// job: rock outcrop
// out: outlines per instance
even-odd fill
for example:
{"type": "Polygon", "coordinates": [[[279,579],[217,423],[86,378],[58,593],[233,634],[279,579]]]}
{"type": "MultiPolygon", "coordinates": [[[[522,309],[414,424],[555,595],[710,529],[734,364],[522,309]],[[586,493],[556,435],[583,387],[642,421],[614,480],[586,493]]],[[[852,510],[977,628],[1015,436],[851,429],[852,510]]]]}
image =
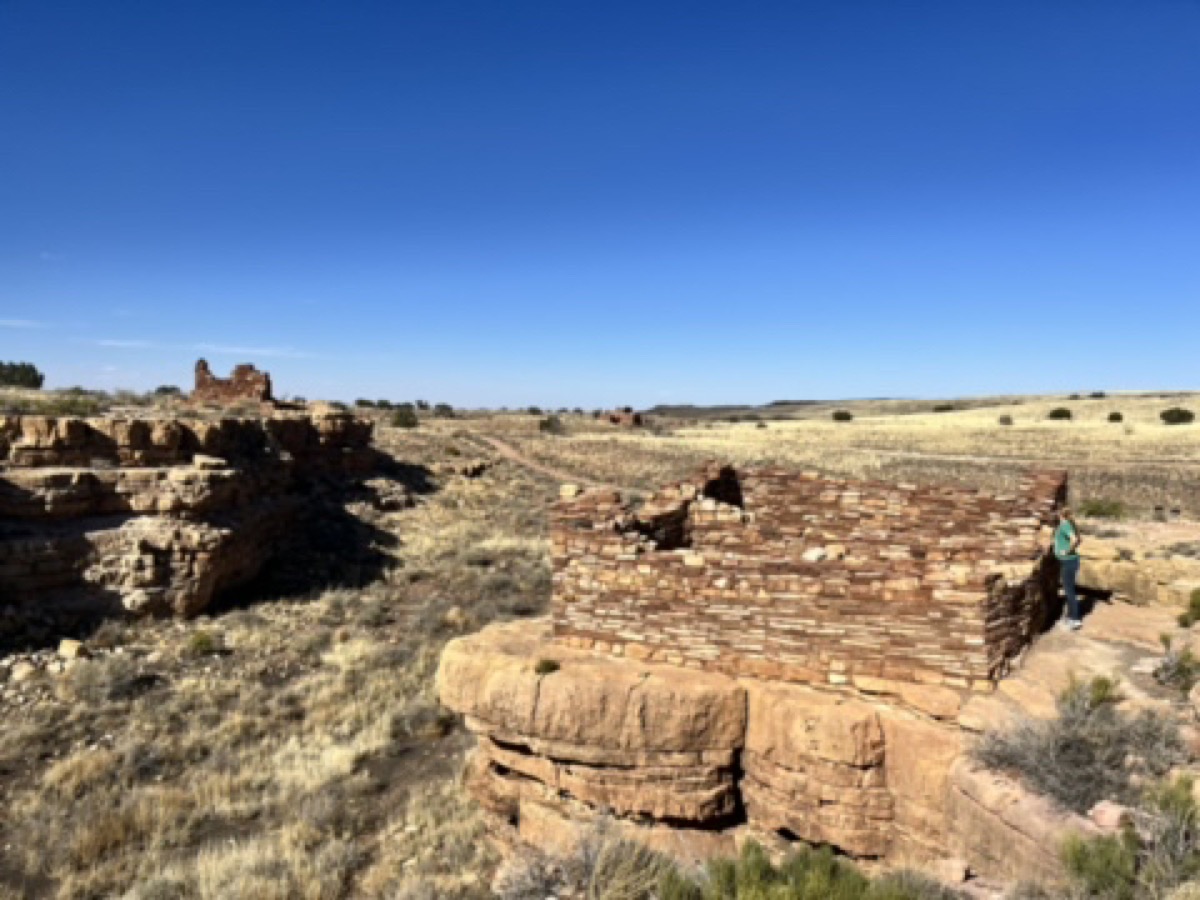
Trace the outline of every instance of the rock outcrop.
{"type": "Polygon", "coordinates": [[[1192,521],[1168,524],[1148,523],[1135,529],[1122,527],[1110,528],[1111,536],[1096,537],[1089,534],[1090,529],[1085,526],[1079,582],[1082,587],[1111,594],[1133,603],[1177,607],[1187,606],[1193,593],[1200,590],[1200,526],[1192,521]]]}
{"type": "Polygon", "coordinates": [[[27,416],[0,418],[0,592],[7,605],[80,605],[148,613],[195,614],[207,606],[217,592],[252,578],[278,548],[289,526],[304,509],[314,483],[367,474],[373,465],[370,424],[344,414],[253,419],[88,419],[27,416]]]}
{"type": "Polygon", "coordinates": [[[493,832],[500,840],[553,848],[573,829],[600,815],[612,816],[631,836],[688,861],[733,851],[746,835],[782,847],[794,841],[828,845],[855,857],[920,867],[954,855],[968,861],[974,871],[1007,878],[1015,869],[1049,882],[1058,876],[1057,847],[1066,830],[1095,833],[1086,818],[1061,814],[1008,778],[973,768],[963,754],[970,736],[955,722],[938,722],[917,712],[852,692],[742,678],[590,653],[555,643],[547,620],[495,626],[452,642],[444,653],[438,679],[442,703],[461,713],[479,742],[467,769],[467,785],[489,814],[493,832]]]}

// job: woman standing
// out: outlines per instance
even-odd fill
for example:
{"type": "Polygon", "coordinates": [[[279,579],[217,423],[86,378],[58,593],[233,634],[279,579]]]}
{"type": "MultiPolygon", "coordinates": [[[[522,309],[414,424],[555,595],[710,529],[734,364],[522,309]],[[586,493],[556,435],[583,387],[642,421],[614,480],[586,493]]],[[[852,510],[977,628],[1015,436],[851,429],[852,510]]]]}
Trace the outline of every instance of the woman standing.
{"type": "Polygon", "coordinates": [[[1063,626],[1073,631],[1081,627],[1080,611],[1076,585],[1080,564],[1078,549],[1081,538],[1070,509],[1065,507],[1058,511],[1059,523],[1054,536],[1054,553],[1060,565],[1061,577],[1067,603],[1067,617],[1063,626]]]}

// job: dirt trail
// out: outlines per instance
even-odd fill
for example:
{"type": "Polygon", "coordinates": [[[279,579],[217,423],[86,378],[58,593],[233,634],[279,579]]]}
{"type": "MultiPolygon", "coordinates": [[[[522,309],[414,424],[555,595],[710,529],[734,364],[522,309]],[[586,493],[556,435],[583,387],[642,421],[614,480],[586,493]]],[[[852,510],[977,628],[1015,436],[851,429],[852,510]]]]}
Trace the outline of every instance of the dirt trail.
{"type": "Polygon", "coordinates": [[[598,488],[619,491],[627,496],[634,493],[639,493],[635,488],[616,485],[595,481],[588,478],[543,464],[531,459],[503,440],[487,434],[475,434],[474,436],[484,441],[500,456],[554,480],[565,483],[571,483],[590,488],[598,488]]]}

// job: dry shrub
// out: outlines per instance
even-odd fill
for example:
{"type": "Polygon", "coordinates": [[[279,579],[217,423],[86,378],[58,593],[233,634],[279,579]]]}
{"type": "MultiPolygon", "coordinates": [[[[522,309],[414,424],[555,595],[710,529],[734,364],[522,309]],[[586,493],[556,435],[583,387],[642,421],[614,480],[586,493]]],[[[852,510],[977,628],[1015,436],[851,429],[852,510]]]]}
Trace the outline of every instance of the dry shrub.
{"type": "Polygon", "coordinates": [[[60,693],[65,694],[67,699],[79,702],[98,705],[111,702],[131,699],[148,686],[146,680],[139,675],[136,664],[125,656],[111,655],[92,660],[79,660],[60,683],[60,693]]]}
{"type": "Polygon", "coordinates": [[[1130,804],[1138,798],[1137,783],[1164,777],[1171,768],[1185,758],[1184,746],[1176,722],[1159,713],[1143,709],[1130,716],[1119,710],[1114,683],[1108,679],[1096,679],[1090,682],[1073,682],[1058,698],[1056,719],[1027,721],[1005,732],[989,732],[973,747],[973,756],[985,766],[1014,775],[1034,791],[1050,798],[1066,809],[1083,814],[1100,800],[1111,799],[1130,804]]]}

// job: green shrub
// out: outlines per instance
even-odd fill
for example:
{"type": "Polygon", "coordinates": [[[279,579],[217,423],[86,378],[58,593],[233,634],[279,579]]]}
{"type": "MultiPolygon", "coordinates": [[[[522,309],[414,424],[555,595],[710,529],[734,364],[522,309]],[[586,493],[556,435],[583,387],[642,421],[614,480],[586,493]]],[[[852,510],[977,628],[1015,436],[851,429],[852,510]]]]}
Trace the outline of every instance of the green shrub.
{"type": "Polygon", "coordinates": [[[401,404],[394,412],[391,418],[391,423],[394,427],[411,429],[419,426],[419,420],[415,408],[410,404],[401,404]]]}
{"type": "Polygon", "coordinates": [[[185,654],[192,657],[212,656],[221,653],[224,648],[220,637],[204,630],[199,630],[190,635],[185,646],[185,654]]]}
{"type": "Polygon", "coordinates": [[[933,405],[933,413],[941,413],[955,411],[957,407],[953,404],[947,403],[933,405]]]}
{"type": "Polygon", "coordinates": [[[1106,392],[1102,391],[1092,391],[1089,396],[1093,399],[1103,399],[1107,396],[1106,392]]]}
{"type": "Polygon", "coordinates": [[[0,362],[0,386],[7,386],[40,389],[44,382],[44,374],[37,369],[33,364],[25,362],[0,362]]]}
{"type": "Polygon", "coordinates": [[[1127,511],[1125,505],[1121,501],[1109,499],[1097,498],[1084,501],[1078,506],[1078,511],[1081,516],[1096,518],[1102,518],[1121,519],[1125,517],[1127,511]]]}
{"type": "Polygon", "coordinates": [[[1065,809],[1083,814],[1102,799],[1111,799],[1130,804],[1139,796],[1135,784],[1162,777],[1186,755],[1176,721],[1160,713],[1143,709],[1131,715],[1119,711],[1116,681],[1098,678],[1085,683],[1073,680],[1058,698],[1056,718],[1049,720],[1028,720],[1006,731],[987,733],[971,750],[976,760],[986,767],[1009,773],[1065,809]]]}
{"type": "Polygon", "coordinates": [[[835,410],[831,416],[833,421],[840,422],[849,422],[853,420],[853,414],[847,410],[835,410]]]}
{"type": "Polygon", "coordinates": [[[1160,418],[1164,423],[1169,425],[1180,424],[1188,424],[1193,422],[1195,418],[1195,414],[1190,410],[1178,407],[1173,407],[1160,412],[1160,418]]]}
{"type": "Polygon", "coordinates": [[[1053,420],[1071,420],[1073,417],[1072,411],[1068,408],[1064,407],[1053,408],[1048,414],[1046,418],[1053,420]]]}
{"type": "Polygon", "coordinates": [[[550,415],[540,420],[538,426],[540,432],[552,435],[561,435],[565,433],[566,429],[561,419],[556,415],[550,415]]]}
{"type": "Polygon", "coordinates": [[[1073,834],[1065,841],[1062,853],[1064,864],[1073,881],[1086,890],[1088,896],[1108,898],[1112,900],[1134,900],[1136,893],[1137,871],[1137,839],[1130,831],[1119,835],[1106,835],[1088,840],[1073,834]]]}
{"type": "Polygon", "coordinates": [[[1166,651],[1165,655],[1153,672],[1156,680],[1163,685],[1175,688],[1186,695],[1200,679],[1200,662],[1189,647],[1185,646],[1182,650],[1176,648],[1169,636],[1163,635],[1161,639],[1166,651]]]}
{"type": "Polygon", "coordinates": [[[547,658],[543,658],[538,660],[535,666],[535,672],[539,675],[546,675],[551,674],[560,670],[561,666],[559,662],[555,660],[547,658]]]}
{"type": "Polygon", "coordinates": [[[437,403],[433,408],[432,413],[435,418],[454,418],[456,414],[454,409],[451,405],[444,403],[437,403]]]}
{"type": "Polygon", "coordinates": [[[1178,621],[1182,627],[1189,628],[1198,621],[1200,621],[1200,588],[1196,588],[1190,595],[1188,607],[1179,617],[1178,621]]]}
{"type": "Polygon", "coordinates": [[[817,849],[802,846],[776,866],[761,846],[751,840],[744,844],[737,859],[713,858],[701,870],[684,870],[665,857],[619,836],[603,821],[579,841],[569,856],[552,858],[535,852],[524,855],[496,886],[500,900],[540,900],[553,896],[586,898],[590,900],[961,900],[963,895],[941,886],[922,875],[906,872],[889,873],[872,882],[851,863],[835,856],[828,847],[817,849]]]}
{"type": "Polygon", "coordinates": [[[776,866],[757,843],[750,841],[744,844],[739,858],[711,860],[701,874],[689,876],[676,870],[664,874],[660,880],[657,895],[660,900],[955,900],[963,895],[943,887],[921,875],[905,872],[890,873],[872,882],[852,864],[835,856],[827,846],[817,849],[802,846],[776,866]]]}
{"type": "Polygon", "coordinates": [[[363,398],[355,399],[355,406],[361,408],[375,408],[375,402],[369,399],[363,398]]]}
{"type": "Polygon", "coordinates": [[[1123,414],[1118,411],[1113,411],[1108,415],[1107,420],[1111,423],[1122,423],[1124,420],[1123,414]]]}
{"type": "Polygon", "coordinates": [[[1012,426],[1014,423],[1013,417],[1010,415],[1001,415],[998,420],[999,424],[1002,426],[1012,426]]]}
{"type": "Polygon", "coordinates": [[[1184,896],[1175,889],[1195,884],[1200,871],[1200,822],[1191,777],[1179,776],[1153,783],[1144,791],[1130,820],[1119,834],[1087,838],[1074,834],[1063,843],[1062,855],[1066,870],[1074,884],[1085,896],[1123,900],[1154,900],[1184,896]]]}

